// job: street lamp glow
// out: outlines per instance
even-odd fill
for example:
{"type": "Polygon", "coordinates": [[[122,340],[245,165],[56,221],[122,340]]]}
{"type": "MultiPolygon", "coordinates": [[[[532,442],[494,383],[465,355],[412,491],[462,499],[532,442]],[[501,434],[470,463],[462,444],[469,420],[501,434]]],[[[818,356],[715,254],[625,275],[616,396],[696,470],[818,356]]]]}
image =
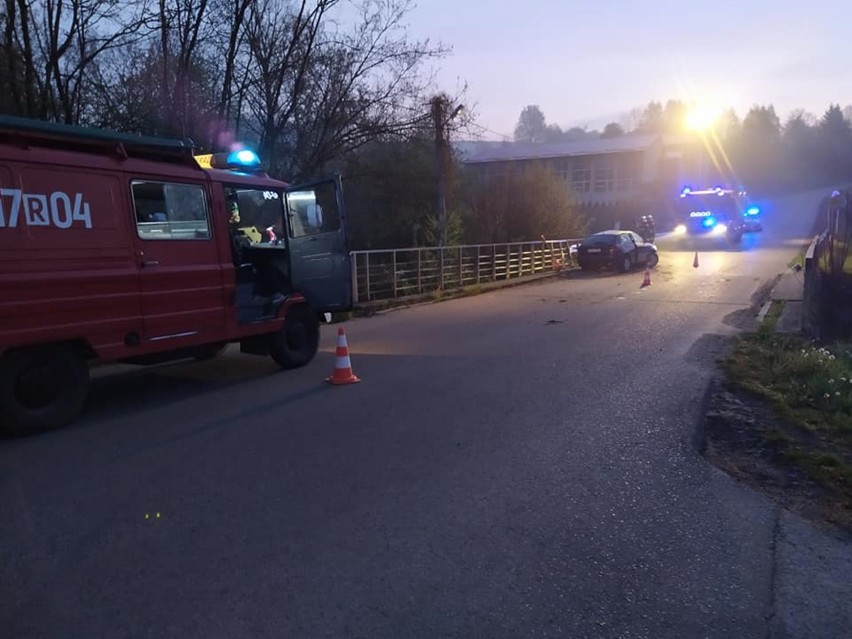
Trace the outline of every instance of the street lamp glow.
{"type": "Polygon", "coordinates": [[[706,106],[693,106],[687,114],[685,123],[687,128],[692,131],[699,132],[709,129],[714,125],[717,119],[717,114],[716,110],[706,106]]]}

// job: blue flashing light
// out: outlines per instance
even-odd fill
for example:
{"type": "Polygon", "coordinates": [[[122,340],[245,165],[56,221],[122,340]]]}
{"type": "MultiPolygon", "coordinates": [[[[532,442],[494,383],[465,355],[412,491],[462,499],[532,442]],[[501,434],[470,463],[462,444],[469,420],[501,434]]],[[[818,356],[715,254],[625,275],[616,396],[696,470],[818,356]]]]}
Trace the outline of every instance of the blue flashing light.
{"type": "Polygon", "coordinates": [[[756,206],[751,206],[753,207],[749,207],[746,211],[746,215],[753,216],[758,215],[760,211],[760,209],[756,206]]]}
{"type": "Polygon", "coordinates": [[[230,152],[227,158],[227,164],[234,167],[255,168],[260,166],[261,162],[259,156],[253,151],[246,149],[230,152]]]}
{"type": "Polygon", "coordinates": [[[684,186],[681,192],[681,197],[683,197],[687,195],[692,191],[691,187],[688,186],[684,186]]]}
{"type": "Polygon", "coordinates": [[[713,217],[708,217],[703,220],[703,226],[707,228],[715,227],[716,223],[716,219],[713,217]]]}

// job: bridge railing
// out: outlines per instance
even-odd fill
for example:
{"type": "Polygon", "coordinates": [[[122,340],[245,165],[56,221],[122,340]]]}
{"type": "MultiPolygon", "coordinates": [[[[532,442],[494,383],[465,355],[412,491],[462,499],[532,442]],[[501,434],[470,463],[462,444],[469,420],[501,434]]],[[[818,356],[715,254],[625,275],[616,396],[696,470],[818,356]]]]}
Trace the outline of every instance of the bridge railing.
{"type": "Polygon", "coordinates": [[[439,290],[455,290],[469,286],[562,270],[577,265],[572,247],[581,241],[576,238],[533,242],[378,250],[354,251],[350,253],[353,297],[355,303],[361,303],[427,294],[439,290]]]}

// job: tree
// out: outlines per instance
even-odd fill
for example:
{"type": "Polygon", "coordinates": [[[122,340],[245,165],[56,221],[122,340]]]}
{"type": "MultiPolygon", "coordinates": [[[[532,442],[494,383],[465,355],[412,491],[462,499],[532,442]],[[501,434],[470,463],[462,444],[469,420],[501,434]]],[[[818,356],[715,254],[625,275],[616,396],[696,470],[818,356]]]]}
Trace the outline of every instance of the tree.
{"type": "Polygon", "coordinates": [[[625,132],[621,125],[615,122],[611,122],[606,125],[601,133],[600,137],[606,139],[610,138],[614,138],[624,136],[625,132]]]}
{"type": "Polygon", "coordinates": [[[801,148],[812,139],[814,131],[814,126],[815,120],[814,116],[801,109],[798,109],[791,112],[783,127],[782,136],[785,142],[792,148],[797,149],[801,148]]]}
{"type": "Polygon", "coordinates": [[[779,139],[781,131],[781,124],[773,106],[759,106],[757,105],[752,107],[744,119],[742,126],[742,135],[751,142],[766,144],[770,144],[779,139]]]}
{"type": "Polygon", "coordinates": [[[427,42],[410,42],[403,21],[412,4],[407,0],[363,0],[357,23],[349,31],[334,26],[327,14],[340,0],[319,0],[309,11],[304,0],[297,10],[284,0],[259,0],[249,12],[247,42],[249,53],[246,69],[249,78],[245,100],[251,126],[259,138],[261,148],[278,173],[298,177],[314,173],[333,159],[383,136],[404,134],[428,118],[429,110],[422,97],[428,83],[418,72],[426,59],[442,55],[444,50],[431,47],[427,42]]]}
{"type": "Polygon", "coordinates": [[[480,174],[476,168],[468,168],[469,184],[467,191],[468,227],[471,241],[495,243],[538,240],[542,235],[549,237],[577,237],[585,230],[585,221],[574,204],[565,183],[539,162],[522,167],[516,165],[509,168],[502,174],[480,174]]]}
{"type": "Polygon", "coordinates": [[[785,164],[783,153],[784,147],[780,145],[781,137],[781,124],[773,106],[754,105],[749,111],[743,120],[739,135],[726,145],[726,150],[731,158],[735,177],[742,184],[747,185],[750,190],[768,189],[781,186],[786,179],[785,164]]]}
{"type": "MultiPolygon", "coordinates": [[[[160,99],[165,108],[165,121],[169,123],[172,135],[186,137],[190,131],[196,131],[198,127],[196,120],[200,96],[193,89],[193,77],[201,67],[201,43],[214,38],[214,30],[211,21],[214,12],[210,10],[209,0],[159,0],[158,18],[159,46],[158,56],[163,76],[160,85],[160,99]]],[[[205,98],[210,99],[210,91],[202,90],[205,98]]]]}
{"type": "Polygon", "coordinates": [[[818,124],[819,144],[821,153],[820,162],[824,175],[834,180],[847,179],[848,173],[852,168],[852,124],[844,118],[842,110],[839,105],[832,104],[828,108],[818,124]]]}
{"type": "MultiPolygon", "coordinates": [[[[217,15],[228,16],[221,24],[219,38],[227,42],[224,58],[224,66],[218,106],[218,114],[222,118],[223,124],[233,120],[235,115],[239,117],[239,106],[235,109],[233,103],[235,96],[243,94],[245,90],[245,82],[239,82],[235,87],[235,78],[237,70],[237,56],[244,42],[245,36],[245,25],[248,12],[255,0],[215,0],[214,6],[218,8],[217,15]]],[[[237,121],[235,128],[239,128],[237,121]]],[[[244,79],[246,74],[241,74],[244,79]]]]}
{"type": "Polygon", "coordinates": [[[742,124],[736,112],[733,108],[728,108],[721,113],[718,122],[718,127],[719,135],[725,140],[734,140],[740,137],[741,133],[742,124]]]}
{"type": "Polygon", "coordinates": [[[620,124],[623,130],[627,132],[638,132],[642,123],[644,111],[641,107],[634,107],[620,118],[620,124]]]}
{"type": "Polygon", "coordinates": [[[201,147],[210,137],[211,123],[217,121],[216,101],[217,95],[216,86],[217,68],[200,57],[183,64],[179,79],[175,76],[165,77],[163,57],[158,43],[149,43],[146,49],[129,50],[107,58],[108,63],[92,69],[90,80],[93,91],[89,97],[85,120],[90,125],[133,133],[191,139],[201,147]],[[171,102],[164,101],[163,95],[174,95],[171,102]]]}
{"type": "Polygon", "coordinates": [[[830,139],[848,139],[852,133],[852,124],[845,118],[842,110],[839,105],[831,104],[819,122],[819,129],[830,139]]]}
{"type": "Polygon", "coordinates": [[[782,129],[782,145],[780,151],[781,159],[779,163],[784,167],[786,183],[796,185],[806,185],[816,178],[814,168],[818,161],[819,151],[817,143],[817,133],[814,116],[800,109],[791,112],[782,129]]]}
{"type": "Polygon", "coordinates": [[[586,128],[574,126],[562,132],[562,140],[567,142],[576,141],[598,137],[595,131],[590,131],[586,128]]]}
{"type": "Polygon", "coordinates": [[[644,108],[634,108],[622,118],[622,126],[624,130],[647,134],[680,134],[686,132],[686,122],[691,106],[683,101],[670,99],[666,101],[665,105],[658,101],[652,101],[644,108]]]}
{"type": "Polygon", "coordinates": [[[103,55],[110,51],[125,47],[135,41],[149,17],[143,1],[132,0],[122,3],[99,0],[54,0],[47,2],[36,0],[7,0],[5,4],[3,54],[5,76],[12,80],[7,84],[12,92],[10,101],[16,114],[35,118],[59,120],[68,123],[78,123],[85,107],[90,70],[103,55]]]}
{"type": "Polygon", "coordinates": [[[646,133],[662,133],[664,129],[664,114],[662,104],[653,100],[645,108],[640,119],[639,124],[637,128],[637,132],[646,133]]]}
{"type": "Polygon", "coordinates": [[[514,132],[514,140],[517,142],[525,142],[540,143],[546,141],[547,135],[547,127],[545,117],[543,113],[538,105],[528,105],[522,111],[514,132]]]}
{"type": "Polygon", "coordinates": [[[561,142],[565,140],[565,134],[558,124],[549,124],[545,127],[543,142],[550,143],[561,142]]]}
{"type": "Polygon", "coordinates": [[[115,127],[142,133],[192,137],[196,143],[214,150],[230,149],[237,140],[258,145],[273,174],[296,178],[320,171],[332,161],[370,141],[387,136],[404,136],[429,116],[424,96],[430,83],[422,69],[426,60],[442,56],[446,50],[409,37],[405,21],[413,0],[351,0],[356,16],[344,26],[333,13],[345,0],[101,0],[6,0],[3,15],[4,39],[0,52],[0,109],[35,118],[115,127]]]}
{"type": "Polygon", "coordinates": [[[424,129],[407,139],[375,141],[350,154],[340,167],[346,176],[346,195],[351,247],[361,249],[374,249],[421,245],[429,243],[425,235],[433,214],[435,194],[436,168],[431,132],[424,129]]]}

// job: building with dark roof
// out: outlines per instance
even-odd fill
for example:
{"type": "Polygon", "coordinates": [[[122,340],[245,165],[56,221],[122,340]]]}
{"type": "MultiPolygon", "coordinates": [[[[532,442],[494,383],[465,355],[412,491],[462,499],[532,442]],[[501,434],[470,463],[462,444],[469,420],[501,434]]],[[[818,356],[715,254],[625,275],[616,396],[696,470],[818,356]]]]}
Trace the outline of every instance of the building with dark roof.
{"type": "Polygon", "coordinates": [[[680,183],[693,173],[691,168],[695,163],[695,142],[688,138],[658,135],[627,135],[619,137],[556,143],[478,142],[456,142],[456,150],[462,163],[478,172],[488,176],[521,170],[532,163],[543,164],[564,181],[577,202],[584,205],[609,205],[647,200],[652,191],[658,196],[660,191],[678,191],[680,183]]]}

